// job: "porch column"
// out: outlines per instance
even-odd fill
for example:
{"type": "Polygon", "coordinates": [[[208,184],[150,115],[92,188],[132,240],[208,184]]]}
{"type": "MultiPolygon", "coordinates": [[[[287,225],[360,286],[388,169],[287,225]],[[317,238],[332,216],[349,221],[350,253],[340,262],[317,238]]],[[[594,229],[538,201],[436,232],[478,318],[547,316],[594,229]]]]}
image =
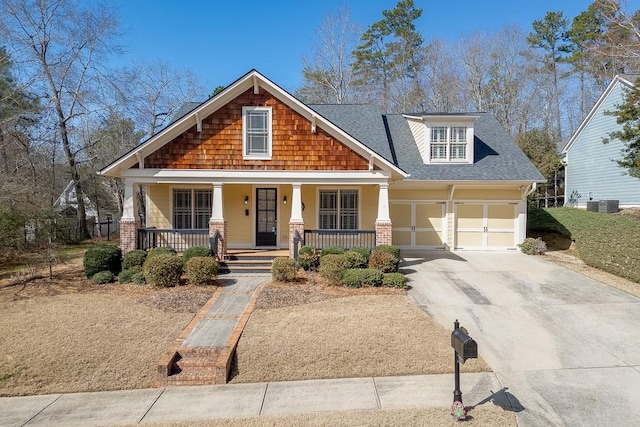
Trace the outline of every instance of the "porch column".
{"type": "Polygon", "coordinates": [[[290,258],[294,258],[294,239],[296,232],[303,238],[304,236],[304,222],[302,216],[301,184],[297,183],[292,184],[293,189],[292,193],[291,212],[291,216],[289,222],[289,252],[290,258]]]}
{"type": "Polygon", "coordinates": [[[219,234],[217,249],[217,256],[221,261],[226,256],[227,248],[227,230],[228,222],[224,219],[223,202],[223,198],[222,183],[214,183],[213,186],[212,209],[212,214],[209,223],[209,236],[213,237],[217,231],[219,234]]]}
{"type": "Polygon", "coordinates": [[[376,238],[376,245],[392,245],[392,225],[389,212],[388,183],[379,184],[378,208],[378,212],[375,224],[376,238]]]}
{"type": "Polygon", "coordinates": [[[140,226],[140,222],[137,213],[137,205],[136,201],[137,185],[131,181],[125,180],[125,187],[123,205],[123,214],[120,220],[119,234],[120,236],[120,246],[123,254],[131,251],[137,249],[137,230],[140,226]]]}

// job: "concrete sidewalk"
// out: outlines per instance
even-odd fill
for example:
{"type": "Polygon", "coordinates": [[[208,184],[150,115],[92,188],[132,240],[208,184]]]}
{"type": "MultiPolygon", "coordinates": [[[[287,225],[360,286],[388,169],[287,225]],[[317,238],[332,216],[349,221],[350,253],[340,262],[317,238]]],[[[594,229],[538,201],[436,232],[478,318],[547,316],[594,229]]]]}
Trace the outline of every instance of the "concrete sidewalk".
{"type": "MultiPolygon", "coordinates": [[[[104,426],[128,424],[165,423],[205,419],[349,411],[372,411],[386,409],[401,409],[431,407],[451,407],[454,384],[453,374],[419,376],[354,378],[281,382],[181,387],[105,392],[45,395],[21,397],[0,398],[0,426],[104,426]]],[[[498,404],[507,400],[494,373],[466,373],[461,375],[461,385],[465,405],[472,406],[491,398],[498,404]]]]}

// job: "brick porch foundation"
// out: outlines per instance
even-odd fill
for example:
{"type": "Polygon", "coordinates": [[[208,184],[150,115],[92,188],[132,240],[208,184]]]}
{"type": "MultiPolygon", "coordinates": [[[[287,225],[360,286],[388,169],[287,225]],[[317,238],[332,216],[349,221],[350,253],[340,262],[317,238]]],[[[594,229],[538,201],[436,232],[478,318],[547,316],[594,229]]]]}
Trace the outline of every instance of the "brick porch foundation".
{"type": "Polygon", "coordinates": [[[213,237],[216,230],[219,232],[219,237],[217,251],[219,260],[223,260],[225,258],[227,251],[227,239],[226,239],[228,224],[227,220],[220,221],[216,220],[217,221],[209,221],[209,236],[213,237]]]}
{"type": "Polygon", "coordinates": [[[376,246],[381,245],[392,245],[392,224],[389,220],[388,222],[375,222],[376,240],[376,246]]]}
{"type": "Polygon", "coordinates": [[[120,246],[123,254],[125,254],[136,249],[137,247],[137,230],[140,226],[140,222],[135,220],[121,219],[119,224],[120,246]]]}
{"type": "Polygon", "coordinates": [[[294,242],[295,232],[297,231],[302,239],[304,236],[304,222],[289,222],[289,254],[290,258],[294,258],[294,242]]]}

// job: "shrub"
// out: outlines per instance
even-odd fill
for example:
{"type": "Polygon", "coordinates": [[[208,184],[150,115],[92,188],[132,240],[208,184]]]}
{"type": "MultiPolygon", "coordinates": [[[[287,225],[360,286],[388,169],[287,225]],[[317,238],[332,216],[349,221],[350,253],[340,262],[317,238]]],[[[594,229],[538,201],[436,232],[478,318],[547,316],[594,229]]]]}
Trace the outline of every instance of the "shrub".
{"type": "Polygon", "coordinates": [[[391,273],[385,273],[383,276],[382,286],[389,287],[405,289],[407,288],[405,276],[401,273],[393,272],[391,273]]]}
{"type": "Polygon", "coordinates": [[[122,253],[120,247],[103,244],[97,244],[87,250],[84,257],[83,264],[85,274],[87,278],[92,278],[97,273],[103,271],[110,271],[113,275],[117,275],[120,271],[122,253]]]}
{"type": "Polygon", "coordinates": [[[322,248],[320,256],[321,258],[327,255],[332,254],[342,254],[345,252],[343,247],[335,245],[332,245],[322,248]]]}
{"type": "Polygon", "coordinates": [[[399,261],[401,258],[401,252],[399,247],[390,245],[380,245],[375,247],[373,251],[381,251],[385,252],[390,253],[396,257],[399,261]]]}
{"type": "Polygon", "coordinates": [[[130,269],[135,266],[142,267],[147,256],[147,252],[143,250],[134,250],[127,253],[123,256],[122,263],[122,270],[126,270],[130,269]]]}
{"type": "Polygon", "coordinates": [[[136,272],[130,269],[124,269],[119,273],[118,277],[118,281],[121,283],[131,283],[132,281],[132,276],[137,273],[136,272]]]}
{"type": "Polygon", "coordinates": [[[91,279],[92,283],[97,284],[105,284],[114,282],[114,274],[110,271],[104,270],[106,271],[101,271],[94,274],[91,279]]]}
{"type": "Polygon", "coordinates": [[[186,271],[189,283],[197,285],[209,285],[214,283],[214,281],[218,274],[219,266],[218,262],[214,258],[207,256],[193,256],[186,262],[186,271]]]}
{"type": "Polygon", "coordinates": [[[547,251],[547,245],[540,237],[536,238],[526,238],[522,243],[517,246],[520,247],[522,253],[529,255],[544,255],[547,251]]]}
{"type": "Polygon", "coordinates": [[[210,257],[212,254],[210,248],[202,246],[196,246],[188,248],[184,251],[182,258],[184,266],[186,266],[189,260],[194,257],[210,257]]]}
{"type": "Polygon", "coordinates": [[[295,261],[287,257],[278,257],[273,260],[271,270],[271,274],[274,281],[286,282],[290,282],[295,280],[296,274],[295,261]]]}
{"type": "Polygon", "coordinates": [[[145,272],[140,271],[142,272],[137,272],[132,275],[131,278],[131,282],[135,284],[146,284],[146,279],[144,273],[145,272]]]}
{"type": "Polygon", "coordinates": [[[350,269],[365,268],[367,265],[367,259],[359,251],[349,250],[344,253],[345,267],[350,269]]]}
{"type": "Polygon", "coordinates": [[[302,246],[298,253],[298,263],[304,270],[309,271],[313,271],[317,270],[319,263],[320,256],[315,248],[310,246],[302,246]]]}
{"type": "Polygon", "coordinates": [[[358,268],[353,269],[346,269],[343,274],[342,280],[345,286],[352,288],[359,288],[363,286],[374,286],[376,287],[381,285],[383,281],[383,273],[377,269],[365,268],[366,269],[358,268]]]}
{"type": "Polygon", "coordinates": [[[146,258],[147,261],[152,258],[159,255],[170,255],[177,256],[177,253],[175,249],[171,247],[157,247],[149,250],[149,251],[146,258]]]}
{"type": "Polygon", "coordinates": [[[182,260],[178,257],[174,255],[164,254],[161,254],[149,257],[148,256],[144,266],[144,275],[147,282],[153,285],[167,287],[173,286],[179,283],[183,268],[182,260]]]}
{"type": "Polygon", "coordinates": [[[365,265],[368,264],[369,259],[371,252],[370,248],[364,247],[354,247],[348,250],[350,251],[354,251],[362,255],[366,260],[365,265]]]}
{"type": "Polygon", "coordinates": [[[340,285],[342,282],[342,278],[345,267],[345,260],[343,254],[328,254],[320,258],[320,265],[317,272],[332,285],[340,285]]]}
{"type": "Polygon", "coordinates": [[[369,267],[374,268],[379,270],[383,273],[397,272],[399,264],[399,259],[395,257],[392,253],[380,250],[374,249],[371,253],[369,260],[369,267]]]}

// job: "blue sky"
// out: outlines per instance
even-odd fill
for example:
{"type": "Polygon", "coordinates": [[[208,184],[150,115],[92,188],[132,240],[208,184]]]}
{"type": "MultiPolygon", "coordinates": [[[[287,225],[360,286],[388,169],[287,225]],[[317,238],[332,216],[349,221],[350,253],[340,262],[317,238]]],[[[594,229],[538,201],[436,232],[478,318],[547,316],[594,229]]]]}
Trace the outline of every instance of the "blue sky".
{"type": "MultiPolygon", "coordinates": [[[[351,21],[364,28],[381,19],[383,9],[393,9],[398,0],[327,0],[319,1],[297,0],[246,0],[242,1],[196,0],[187,1],[159,0],[153,2],[136,0],[114,0],[125,32],[123,43],[127,50],[121,61],[153,60],[161,59],[177,67],[187,67],[197,74],[209,91],[219,85],[227,85],[245,73],[254,68],[287,90],[294,91],[302,82],[302,55],[312,47],[315,31],[327,13],[337,13],[342,4],[351,9],[351,21]]],[[[588,7],[592,0],[415,0],[416,7],[423,8],[422,17],[415,23],[427,42],[432,38],[455,40],[460,35],[480,30],[495,31],[508,24],[515,24],[529,32],[533,20],[542,18],[549,11],[562,10],[569,20],[588,7]]],[[[629,4],[638,9],[639,0],[630,0],[629,4]]]]}

